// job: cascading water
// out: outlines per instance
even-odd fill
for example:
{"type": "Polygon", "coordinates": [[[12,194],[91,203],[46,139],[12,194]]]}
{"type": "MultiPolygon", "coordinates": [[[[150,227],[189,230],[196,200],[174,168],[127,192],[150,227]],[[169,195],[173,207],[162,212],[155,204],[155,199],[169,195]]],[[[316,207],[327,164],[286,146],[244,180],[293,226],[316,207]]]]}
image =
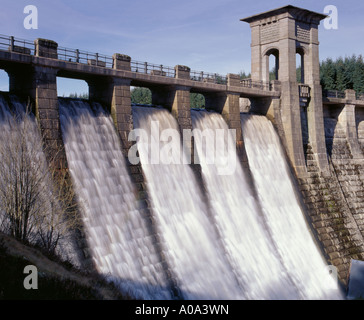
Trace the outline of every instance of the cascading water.
{"type": "Polygon", "coordinates": [[[43,148],[42,137],[36,119],[27,107],[26,103],[19,100],[17,96],[0,94],[0,126],[1,130],[0,141],[0,169],[1,209],[5,208],[5,215],[0,215],[0,227],[3,231],[28,242],[42,247],[57,254],[62,258],[71,262],[75,265],[80,265],[72,237],[72,231],[63,229],[67,224],[57,203],[57,192],[53,183],[43,148]]]}
{"type": "MultiPolygon", "coordinates": [[[[161,242],[162,253],[158,253],[146,221],[139,210],[111,117],[97,104],[90,105],[80,100],[59,99],[62,132],[70,171],[75,187],[81,209],[85,231],[94,262],[99,272],[119,284],[123,292],[128,292],[134,297],[144,299],[171,299],[171,290],[160,257],[164,256],[184,299],[338,299],[342,298],[336,282],[329,274],[326,266],[316,246],[296,197],[288,166],[278,137],[272,125],[264,116],[241,115],[244,140],[250,168],[259,200],[255,199],[235,153],[235,144],[221,115],[204,111],[192,111],[193,127],[204,133],[208,142],[224,142],[216,147],[202,143],[203,136],[195,132],[194,136],[209,203],[205,204],[191,169],[183,155],[177,123],[168,111],[157,108],[133,107],[134,126],[148,133],[136,144],[146,179],[157,231],[161,242]],[[167,159],[172,163],[162,162],[167,159]]],[[[0,94],[0,125],[2,129],[1,143],[13,136],[12,113],[24,114],[25,106],[14,97],[10,97],[12,112],[7,105],[6,99],[0,94]]],[[[40,142],[41,138],[34,118],[27,140],[36,149],[36,160],[45,161],[40,142]]]]}
{"type": "Polygon", "coordinates": [[[290,280],[286,271],[275,254],[271,241],[260,215],[260,210],[251,192],[250,187],[237,157],[235,142],[229,131],[226,123],[220,114],[201,110],[192,110],[193,134],[204,181],[206,186],[210,205],[214,215],[214,219],[220,233],[222,241],[228,252],[229,257],[241,284],[244,288],[245,298],[250,299],[292,299],[299,298],[298,291],[290,280]],[[221,170],[225,167],[230,168],[230,172],[221,170]]]}
{"type": "MultiPolygon", "coordinates": [[[[47,169],[41,143],[41,138],[35,120],[30,113],[27,117],[26,115],[27,111],[25,105],[18,100],[16,96],[10,95],[7,100],[1,93],[0,98],[0,120],[1,134],[0,138],[1,148],[0,159],[1,165],[1,183],[2,197],[8,187],[3,184],[16,184],[19,180],[17,176],[20,175],[22,170],[27,170],[30,177],[34,179],[38,178],[38,174],[29,170],[33,165],[35,171],[39,168],[43,169],[47,169]],[[22,162],[28,162],[23,166],[18,165],[22,162]],[[40,163],[38,167],[33,164],[37,162],[40,163]],[[7,174],[9,170],[13,170],[13,173],[7,174]],[[13,150],[15,151],[10,154],[13,150]],[[25,135],[25,130],[27,131],[25,135]]],[[[12,228],[6,222],[5,216],[0,216],[0,225],[5,231],[12,228]]],[[[39,203],[44,203],[43,194],[39,195],[39,203]]],[[[19,190],[20,197],[26,195],[19,190]]],[[[29,224],[35,223],[30,219],[29,224]]],[[[30,233],[28,238],[33,238],[30,233]]],[[[1,205],[7,205],[2,203],[1,205]]]]}
{"type": "Polygon", "coordinates": [[[207,207],[203,201],[193,173],[189,165],[182,163],[187,163],[181,151],[181,142],[177,122],[169,112],[163,109],[134,106],[133,110],[134,128],[141,130],[138,134],[140,137],[137,145],[142,166],[145,175],[155,220],[160,235],[164,253],[184,299],[239,299],[243,297],[233,272],[218,241],[216,232],[208,216],[207,207]]]}
{"type": "Polygon", "coordinates": [[[329,271],[322,258],[310,232],[295,193],[287,163],[278,137],[270,121],[263,116],[241,114],[242,127],[245,146],[251,170],[264,215],[266,221],[279,254],[283,259],[283,263],[304,299],[337,299],[342,298],[336,279],[329,275],[329,271]]]}
{"type": "Polygon", "coordinates": [[[60,113],[62,133],[70,171],[83,213],[83,221],[89,246],[92,252],[94,262],[99,272],[119,284],[123,291],[129,293],[134,297],[142,299],[171,299],[165,275],[154,246],[152,237],[148,230],[146,223],[138,210],[137,203],[116,132],[111,118],[99,104],[93,104],[93,110],[88,103],[78,100],[70,100],[60,99],[60,113]]]}

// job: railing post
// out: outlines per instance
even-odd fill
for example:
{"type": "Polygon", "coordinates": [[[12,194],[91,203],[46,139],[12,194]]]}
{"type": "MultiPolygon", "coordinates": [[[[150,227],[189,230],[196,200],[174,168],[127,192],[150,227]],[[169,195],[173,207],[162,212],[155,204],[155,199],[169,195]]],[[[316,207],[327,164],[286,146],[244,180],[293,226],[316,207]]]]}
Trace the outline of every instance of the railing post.
{"type": "Polygon", "coordinates": [[[57,54],[58,44],[54,41],[45,39],[41,39],[39,38],[34,41],[35,45],[35,56],[51,58],[56,59],[58,59],[58,52],[57,54]]]}
{"type": "Polygon", "coordinates": [[[362,159],[363,155],[361,149],[358,138],[356,121],[355,114],[355,108],[356,108],[355,104],[356,92],[350,88],[345,91],[345,96],[346,102],[338,118],[338,122],[341,124],[345,131],[347,142],[349,146],[351,154],[354,159],[362,159]]]}
{"type": "Polygon", "coordinates": [[[13,51],[14,51],[14,36],[11,36],[10,39],[10,50],[13,51]]]}
{"type": "Polygon", "coordinates": [[[129,71],[131,71],[131,57],[123,54],[116,53],[112,56],[113,58],[113,69],[129,71]]]}
{"type": "Polygon", "coordinates": [[[190,80],[190,68],[186,66],[178,65],[176,66],[175,67],[175,77],[179,79],[183,79],[190,80]]]}
{"type": "Polygon", "coordinates": [[[241,82],[240,81],[240,76],[236,74],[231,74],[230,72],[227,76],[227,85],[230,86],[240,86],[241,82]]]}
{"type": "Polygon", "coordinates": [[[352,100],[350,101],[356,100],[356,94],[355,90],[350,89],[346,89],[348,90],[345,90],[345,99],[348,100],[352,100]]]}
{"type": "Polygon", "coordinates": [[[76,49],[76,62],[79,63],[79,51],[80,50],[76,49]]]}
{"type": "Polygon", "coordinates": [[[148,63],[146,62],[144,63],[145,67],[145,74],[149,73],[148,72],[148,63]]]}
{"type": "Polygon", "coordinates": [[[275,91],[280,91],[280,81],[278,80],[272,80],[270,83],[270,90],[275,91]]]}

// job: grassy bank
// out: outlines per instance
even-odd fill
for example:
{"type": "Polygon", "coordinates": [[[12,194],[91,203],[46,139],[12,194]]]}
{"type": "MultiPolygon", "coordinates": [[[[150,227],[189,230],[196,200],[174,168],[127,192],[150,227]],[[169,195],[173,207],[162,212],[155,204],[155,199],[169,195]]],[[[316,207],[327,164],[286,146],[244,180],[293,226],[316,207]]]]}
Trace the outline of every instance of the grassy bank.
{"type": "Polygon", "coordinates": [[[120,293],[116,288],[108,283],[100,276],[94,274],[90,275],[74,268],[68,264],[48,258],[38,250],[34,248],[27,246],[12,238],[0,233],[0,299],[5,300],[124,300],[129,298],[120,293]],[[29,274],[24,273],[24,268],[29,265],[33,265],[37,267],[38,289],[25,289],[24,284],[24,280],[29,274]]]}

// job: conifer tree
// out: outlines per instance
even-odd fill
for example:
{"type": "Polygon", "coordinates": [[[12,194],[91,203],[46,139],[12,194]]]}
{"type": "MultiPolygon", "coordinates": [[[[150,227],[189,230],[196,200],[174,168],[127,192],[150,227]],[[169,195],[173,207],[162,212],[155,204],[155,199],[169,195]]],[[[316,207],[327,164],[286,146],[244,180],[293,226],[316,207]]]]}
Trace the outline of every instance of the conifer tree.
{"type": "Polygon", "coordinates": [[[364,63],[362,55],[359,55],[356,61],[356,65],[352,75],[353,83],[353,89],[358,93],[364,93],[364,63]]]}
{"type": "Polygon", "coordinates": [[[335,81],[336,90],[340,91],[344,91],[349,88],[348,87],[347,71],[346,71],[344,59],[341,57],[337,60],[336,65],[336,83],[335,81]]]}
{"type": "Polygon", "coordinates": [[[322,62],[320,67],[321,83],[323,89],[328,90],[336,90],[336,68],[334,63],[332,59],[328,57],[328,59],[322,62]]]}

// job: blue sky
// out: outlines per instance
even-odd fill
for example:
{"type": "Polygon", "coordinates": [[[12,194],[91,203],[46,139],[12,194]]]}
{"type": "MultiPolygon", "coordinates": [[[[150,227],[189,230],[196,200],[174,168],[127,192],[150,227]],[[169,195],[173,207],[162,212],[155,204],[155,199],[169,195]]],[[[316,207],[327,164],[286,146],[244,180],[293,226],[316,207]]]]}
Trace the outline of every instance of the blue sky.
{"type": "MultiPolygon", "coordinates": [[[[99,1],[91,0],[63,0],[59,1],[43,0],[1,0],[2,8],[0,12],[0,34],[31,40],[38,38],[46,38],[56,41],[60,46],[111,55],[116,52],[129,55],[132,59],[171,66],[179,64],[188,66],[193,70],[219,73],[224,75],[228,73],[250,72],[250,27],[239,19],[290,4],[296,6],[323,13],[325,6],[334,4],[338,10],[338,30],[326,30],[322,23],[320,27],[320,59],[364,53],[364,41],[361,41],[364,33],[364,1],[336,0],[298,0],[288,1],[272,0],[268,1],[222,0],[108,0],[99,1]],[[38,10],[38,29],[25,29],[23,23],[27,15],[23,13],[25,5],[35,5],[38,10]]],[[[67,94],[74,91],[87,92],[86,84],[75,84],[59,79],[59,95],[67,94]]],[[[8,80],[2,71],[0,77],[0,90],[6,89],[8,80]]]]}

